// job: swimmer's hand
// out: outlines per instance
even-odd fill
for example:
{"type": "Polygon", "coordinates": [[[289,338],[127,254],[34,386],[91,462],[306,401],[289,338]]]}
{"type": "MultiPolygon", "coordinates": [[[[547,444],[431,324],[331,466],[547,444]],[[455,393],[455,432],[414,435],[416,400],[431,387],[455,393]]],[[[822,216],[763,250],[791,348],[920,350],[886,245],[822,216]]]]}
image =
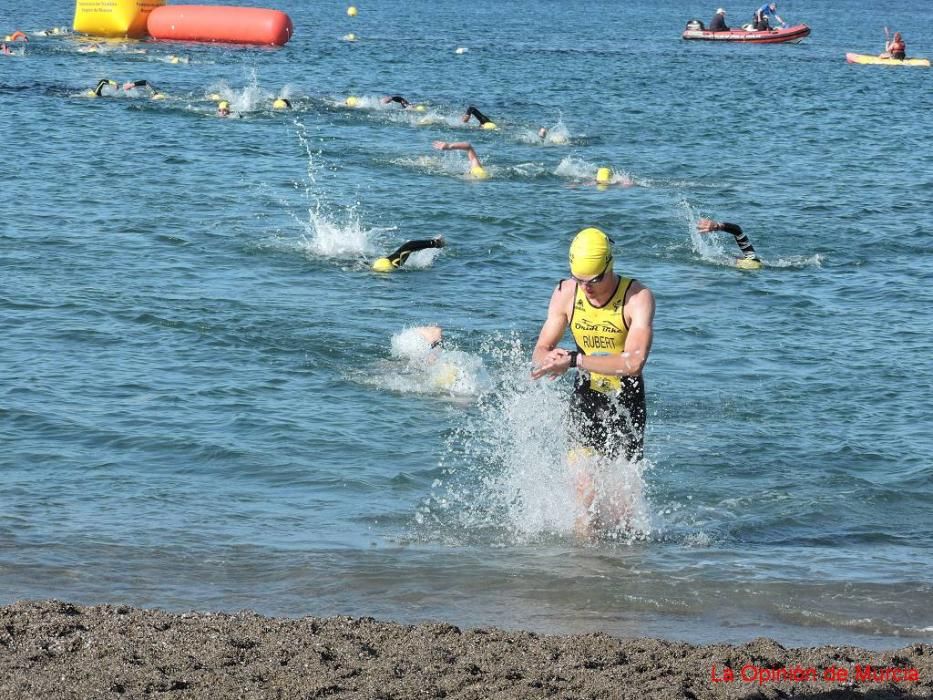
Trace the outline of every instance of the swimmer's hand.
{"type": "Polygon", "coordinates": [[[433,142],[433,147],[437,150],[447,150],[448,143],[444,141],[438,140],[433,142]]]}
{"type": "Polygon", "coordinates": [[[720,230],[720,224],[717,222],[707,218],[701,218],[697,224],[697,230],[701,233],[708,233],[720,230]]]}
{"type": "Polygon", "coordinates": [[[551,380],[555,380],[566,372],[570,368],[571,357],[569,351],[562,348],[555,348],[549,351],[540,364],[533,367],[531,374],[532,379],[536,380],[546,376],[550,376],[551,380]]]}

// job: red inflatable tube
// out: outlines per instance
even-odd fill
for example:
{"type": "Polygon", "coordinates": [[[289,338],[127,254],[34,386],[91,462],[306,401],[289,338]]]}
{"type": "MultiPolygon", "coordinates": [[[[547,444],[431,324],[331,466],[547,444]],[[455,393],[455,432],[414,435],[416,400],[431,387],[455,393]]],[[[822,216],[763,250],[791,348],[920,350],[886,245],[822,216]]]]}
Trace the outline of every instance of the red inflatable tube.
{"type": "Polygon", "coordinates": [[[293,26],[288,14],[277,10],[245,7],[196,5],[164,5],[153,9],[148,16],[147,31],[154,38],[164,40],[236,43],[267,45],[284,45],[293,35],[293,26]]]}

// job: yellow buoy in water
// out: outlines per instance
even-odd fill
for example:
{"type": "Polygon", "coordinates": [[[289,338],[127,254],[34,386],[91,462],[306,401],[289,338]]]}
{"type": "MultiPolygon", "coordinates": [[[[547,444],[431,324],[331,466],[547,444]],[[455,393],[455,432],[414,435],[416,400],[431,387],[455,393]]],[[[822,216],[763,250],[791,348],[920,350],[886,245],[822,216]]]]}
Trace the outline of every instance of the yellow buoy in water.
{"type": "Polygon", "coordinates": [[[347,15],[351,17],[353,17],[357,15],[358,11],[356,7],[354,6],[349,6],[347,9],[347,15]]]}
{"type": "Polygon", "coordinates": [[[497,129],[497,125],[493,122],[492,121],[488,121],[483,124],[482,123],[482,128],[488,130],[495,130],[497,129]]]}
{"type": "Polygon", "coordinates": [[[612,172],[610,168],[606,167],[601,167],[597,169],[596,180],[597,184],[601,184],[605,185],[610,183],[612,178],[612,172]]]}
{"type": "Polygon", "coordinates": [[[356,107],[358,104],[358,99],[354,96],[348,96],[345,101],[346,106],[351,107],[356,107]]]}

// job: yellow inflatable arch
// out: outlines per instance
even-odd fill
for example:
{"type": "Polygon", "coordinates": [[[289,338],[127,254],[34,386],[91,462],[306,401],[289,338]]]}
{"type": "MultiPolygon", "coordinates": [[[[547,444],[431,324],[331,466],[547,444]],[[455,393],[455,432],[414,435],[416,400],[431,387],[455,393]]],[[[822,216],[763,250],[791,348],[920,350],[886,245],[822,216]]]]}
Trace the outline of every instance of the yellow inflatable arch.
{"type": "Polygon", "coordinates": [[[75,32],[102,37],[120,37],[143,38],[148,34],[146,29],[148,16],[152,9],[164,5],[165,0],[76,0],[73,28],[75,32]]]}

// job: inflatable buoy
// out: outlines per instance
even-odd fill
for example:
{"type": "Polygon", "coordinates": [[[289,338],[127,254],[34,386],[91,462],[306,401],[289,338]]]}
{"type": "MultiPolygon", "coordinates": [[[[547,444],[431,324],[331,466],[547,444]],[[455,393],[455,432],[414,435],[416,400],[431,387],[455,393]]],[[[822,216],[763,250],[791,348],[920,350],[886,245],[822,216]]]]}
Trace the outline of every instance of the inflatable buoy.
{"type": "Polygon", "coordinates": [[[163,5],[165,0],[109,0],[105,2],[98,0],[76,0],[75,13],[73,23],[74,31],[95,36],[142,38],[146,36],[148,19],[152,11],[163,5]]]}
{"type": "Polygon", "coordinates": [[[357,8],[354,6],[349,6],[347,10],[347,15],[351,17],[353,17],[357,15],[357,8]]]}
{"type": "Polygon", "coordinates": [[[247,7],[195,5],[158,6],[149,13],[147,24],[149,34],[156,39],[182,41],[217,42],[281,46],[288,42],[293,34],[292,21],[286,13],[271,9],[247,7]]]}

